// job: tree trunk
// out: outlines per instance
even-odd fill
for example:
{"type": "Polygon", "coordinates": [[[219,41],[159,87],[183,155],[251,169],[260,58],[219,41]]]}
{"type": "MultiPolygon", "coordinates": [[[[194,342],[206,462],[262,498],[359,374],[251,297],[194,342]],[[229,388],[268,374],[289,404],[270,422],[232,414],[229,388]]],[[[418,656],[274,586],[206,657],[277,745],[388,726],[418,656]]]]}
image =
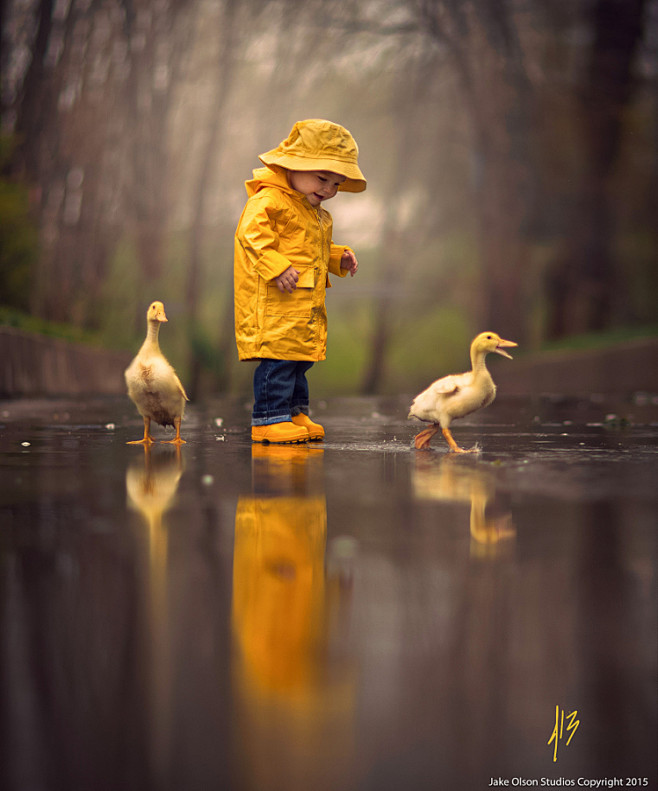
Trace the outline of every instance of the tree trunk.
{"type": "Polygon", "coordinates": [[[392,197],[387,204],[389,208],[381,249],[382,253],[379,263],[379,280],[385,290],[375,299],[374,312],[374,320],[367,364],[360,389],[362,394],[371,395],[380,392],[385,379],[387,355],[391,336],[392,317],[392,308],[391,293],[399,279],[400,262],[397,235],[392,215],[394,200],[392,197]]]}
{"type": "Polygon", "coordinates": [[[38,183],[40,173],[41,148],[44,126],[51,121],[56,101],[56,92],[50,91],[45,63],[52,27],[53,0],[40,0],[38,14],[38,24],[32,52],[32,57],[22,87],[21,97],[18,104],[15,130],[20,144],[15,157],[20,176],[33,183],[38,183]]]}
{"type": "MultiPolygon", "coordinates": [[[[127,137],[131,167],[128,196],[130,203],[128,219],[134,240],[142,279],[145,284],[156,280],[162,275],[165,243],[164,237],[168,213],[169,197],[167,193],[168,157],[166,130],[175,69],[170,69],[167,85],[156,85],[156,76],[164,64],[158,50],[166,41],[171,49],[176,47],[176,15],[180,8],[178,2],[161,4],[150,19],[149,27],[144,30],[145,22],[140,22],[140,13],[149,7],[124,1],[125,16],[124,35],[129,55],[129,72],[124,86],[125,108],[125,120],[129,131],[127,137]],[[130,42],[141,35],[145,41],[141,48],[134,48],[130,42]]],[[[139,314],[139,329],[144,324],[141,304],[139,314]]],[[[176,53],[170,53],[170,59],[177,61],[176,53]]]]}
{"type": "Polygon", "coordinates": [[[603,330],[613,324],[619,307],[623,304],[622,281],[615,268],[614,251],[615,232],[611,207],[610,182],[620,149],[624,116],[633,88],[632,63],[642,36],[645,0],[597,0],[591,11],[589,21],[592,34],[592,42],[582,88],[579,119],[583,165],[577,186],[577,199],[563,249],[549,276],[548,285],[548,336],[555,339],[569,334],[603,330]]]}
{"type": "Polygon", "coordinates": [[[216,88],[207,120],[206,142],[201,155],[196,182],[192,227],[190,233],[190,246],[186,301],[190,355],[188,361],[188,393],[192,399],[198,394],[201,375],[201,362],[197,353],[195,339],[199,329],[198,317],[206,208],[212,176],[214,172],[213,165],[221,148],[222,123],[231,85],[232,69],[237,49],[238,37],[235,33],[235,22],[238,6],[238,0],[225,0],[221,33],[219,37],[216,88]]]}
{"type": "Polygon", "coordinates": [[[532,209],[530,172],[530,159],[533,142],[533,116],[531,94],[524,71],[515,23],[505,0],[476,2],[471,8],[459,0],[448,0],[444,3],[428,0],[425,4],[425,20],[431,35],[449,52],[459,78],[472,128],[474,168],[474,189],[478,222],[481,265],[481,289],[473,296],[479,329],[495,331],[520,343],[527,338],[526,315],[520,308],[528,258],[528,245],[525,232],[532,209]]]}

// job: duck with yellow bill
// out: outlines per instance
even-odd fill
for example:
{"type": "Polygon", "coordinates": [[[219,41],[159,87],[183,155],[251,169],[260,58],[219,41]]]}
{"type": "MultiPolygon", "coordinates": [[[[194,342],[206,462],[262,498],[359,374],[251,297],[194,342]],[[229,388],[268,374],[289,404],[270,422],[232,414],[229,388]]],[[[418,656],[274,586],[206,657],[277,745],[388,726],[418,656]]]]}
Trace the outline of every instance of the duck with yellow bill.
{"type": "Polygon", "coordinates": [[[133,441],[127,444],[151,444],[155,440],[150,434],[150,425],[153,420],[164,427],[170,425],[175,428],[176,436],[167,442],[179,445],[185,443],[179,434],[186,401],[189,400],[182,384],[174,369],[165,357],[159,346],[159,332],[161,324],[168,321],[162,301],[154,301],[149,307],[147,313],[147,332],[146,337],[138,353],[124,373],[129,396],[142,416],[144,423],[144,435],[142,439],[133,441]]]}
{"type": "Polygon", "coordinates": [[[512,359],[506,348],[518,346],[515,342],[503,339],[494,332],[483,332],[476,336],[470,346],[471,370],[465,373],[448,375],[437,380],[413,400],[408,417],[431,423],[430,427],[420,432],[415,438],[415,448],[420,449],[428,448],[432,437],[441,429],[451,451],[459,453],[467,452],[458,445],[452,436],[450,429],[451,422],[455,419],[462,418],[492,403],[496,394],[496,386],[486,366],[486,356],[493,352],[512,359]]]}

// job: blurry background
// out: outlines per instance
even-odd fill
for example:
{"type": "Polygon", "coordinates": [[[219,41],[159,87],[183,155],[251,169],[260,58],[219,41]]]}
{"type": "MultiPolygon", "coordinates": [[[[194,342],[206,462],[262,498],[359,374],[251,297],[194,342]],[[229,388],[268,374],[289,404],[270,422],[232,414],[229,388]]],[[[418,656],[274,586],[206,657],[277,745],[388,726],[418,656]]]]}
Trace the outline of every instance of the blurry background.
{"type": "Polygon", "coordinates": [[[345,125],[356,137],[369,190],[357,195],[340,193],[328,206],[334,217],[334,240],[354,246],[361,264],[358,278],[336,281],[327,298],[330,326],[328,360],[313,371],[313,394],[413,392],[440,374],[466,367],[468,342],[477,331],[491,329],[533,351],[557,345],[609,345],[624,339],[658,334],[658,0],[122,0],[11,0],[2,4],[2,117],[0,201],[0,324],[134,353],[144,336],[147,303],[163,299],[170,321],[161,335],[161,345],[193,395],[248,392],[252,369],[236,360],[232,312],[232,236],[246,196],[244,185],[260,153],[276,145],[299,118],[324,117],[345,125]]]}

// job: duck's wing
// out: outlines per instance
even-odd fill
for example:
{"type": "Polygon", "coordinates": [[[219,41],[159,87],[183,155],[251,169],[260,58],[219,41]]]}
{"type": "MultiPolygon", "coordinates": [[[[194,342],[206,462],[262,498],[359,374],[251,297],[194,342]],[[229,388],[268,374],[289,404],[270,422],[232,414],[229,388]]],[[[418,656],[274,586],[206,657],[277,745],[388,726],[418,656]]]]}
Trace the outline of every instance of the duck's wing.
{"type": "Polygon", "coordinates": [[[415,397],[412,403],[408,417],[416,417],[422,420],[434,420],[436,413],[437,407],[444,397],[458,392],[460,388],[460,375],[448,375],[434,382],[425,390],[415,397]]]}
{"type": "Polygon", "coordinates": [[[174,368],[161,353],[151,361],[154,369],[153,378],[155,382],[154,389],[165,392],[170,396],[182,397],[186,401],[190,400],[174,368]]]}
{"type": "Polygon", "coordinates": [[[185,400],[185,401],[189,401],[189,397],[188,397],[184,388],[177,374],[172,370],[173,378],[180,393],[185,400]]]}
{"type": "Polygon", "coordinates": [[[447,395],[456,393],[464,384],[463,375],[448,375],[436,381],[428,388],[431,392],[437,395],[447,395]]]}

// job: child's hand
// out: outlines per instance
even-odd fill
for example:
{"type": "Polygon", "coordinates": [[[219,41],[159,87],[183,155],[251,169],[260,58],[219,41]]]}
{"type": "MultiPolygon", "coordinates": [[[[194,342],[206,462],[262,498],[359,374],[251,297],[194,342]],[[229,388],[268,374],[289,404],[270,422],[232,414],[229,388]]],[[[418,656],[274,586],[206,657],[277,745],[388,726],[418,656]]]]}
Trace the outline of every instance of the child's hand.
{"type": "Polygon", "coordinates": [[[341,258],[341,264],[340,262],[341,269],[345,269],[349,271],[352,278],[356,273],[358,269],[358,262],[355,255],[351,250],[347,249],[344,252],[341,258]]]}
{"type": "Polygon", "coordinates": [[[278,288],[282,293],[286,292],[291,293],[297,288],[297,282],[299,278],[299,274],[295,268],[291,265],[278,276],[274,280],[278,288]]]}

